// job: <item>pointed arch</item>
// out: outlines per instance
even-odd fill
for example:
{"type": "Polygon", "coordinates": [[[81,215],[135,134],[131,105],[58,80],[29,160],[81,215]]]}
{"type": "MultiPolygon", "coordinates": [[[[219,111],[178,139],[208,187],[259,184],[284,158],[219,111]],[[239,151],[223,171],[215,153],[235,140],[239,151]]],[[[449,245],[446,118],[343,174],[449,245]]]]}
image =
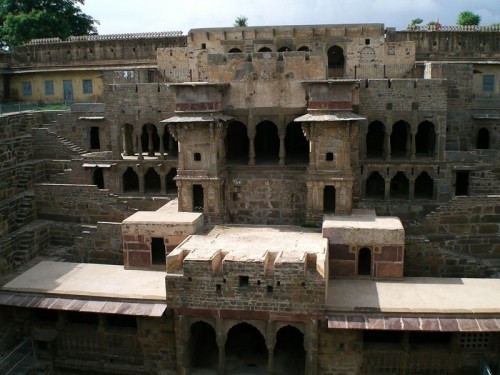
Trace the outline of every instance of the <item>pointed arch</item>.
{"type": "Polygon", "coordinates": [[[249,147],[249,139],[247,133],[247,127],[243,123],[238,121],[234,121],[229,124],[225,138],[226,158],[227,162],[243,163],[248,163],[249,147]]]}
{"type": "Polygon", "coordinates": [[[417,133],[415,138],[416,156],[426,156],[430,157],[434,156],[435,150],[435,141],[436,137],[434,124],[429,121],[425,121],[419,124],[417,133]]]}
{"type": "Polygon", "coordinates": [[[143,152],[147,152],[147,156],[154,156],[155,152],[159,152],[160,140],[158,133],[157,128],[154,124],[148,123],[142,127],[141,139],[140,139],[142,147],[143,152]]]}
{"type": "Polygon", "coordinates": [[[304,134],[302,128],[302,124],[297,122],[292,122],[288,124],[286,134],[285,141],[285,145],[287,164],[298,163],[309,163],[309,143],[304,134]]]}
{"type": "Polygon", "coordinates": [[[434,182],[427,172],[423,171],[415,180],[415,185],[414,192],[415,198],[429,199],[433,199],[434,189],[434,182]]]}
{"type": "Polygon", "coordinates": [[[336,78],[343,77],[344,73],[345,63],[345,58],[343,49],[339,45],[334,45],[328,49],[327,53],[328,61],[328,78],[336,78]]]}
{"type": "Polygon", "coordinates": [[[153,167],[150,167],[147,171],[144,176],[144,188],[146,193],[157,193],[161,192],[161,179],[159,175],[153,167]]]}
{"type": "Polygon", "coordinates": [[[276,343],[274,351],[274,366],[276,375],[301,374],[301,375],[305,374],[306,353],[304,347],[304,335],[298,328],[288,325],[278,330],[276,337],[276,343]]]}
{"type": "Polygon", "coordinates": [[[256,162],[259,163],[265,162],[278,163],[279,161],[279,151],[280,143],[277,126],[273,122],[265,120],[259,123],[256,128],[256,134],[254,143],[255,147],[256,162]]]}
{"type": "Polygon", "coordinates": [[[410,126],[407,122],[403,121],[398,121],[393,125],[390,139],[391,147],[391,157],[394,158],[403,157],[407,157],[411,146],[410,141],[410,126]]]}
{"type": "Polygon", "coordinates": [[[489,131],[488,129],[483,127],[478,132],[477,137],[476,148],[479,149],[489,149],[490,147],[490,136],[489,131]]]}
{"type": "Polygon", "coordinates": [[[132,168],[133,167],[128,167],[122,176],[123,186],[123,191],[126,192],[138,192],[139,190],[139,178],[137,174],[132,168]]]}
{"type": "Polygon", "coordinates": [[[400,171],[391,179],[390,188],[390,197],[398,199],[409,199],[409,181],[404,172],[400,171]]]}
{"type": "Polygon", "coordinates": [[[189,345],[188,343],[189,351],[190,365],[192,369],[218,370],[218,348],[216,340],[216,334],[214,328],[209,324],[203,321],[197,321],[191,325],[190,330],[189,345]]]}
{"type": "Polygon", "coordinates": [[[365,196],[368,198],[372,198],[383,199],[385,195],[385,180],[379,172],[375,171],[374,170],[366,180],[365,196]]]}
{"type": "Polygon", "coordinates": [[[226,373],[242,373],[251,369],[253,374],[267,374],[267,368],[268,352],[264,337],[260,331],[254,326],[244,322],[234,326],[228,331],[227,338],[225,345],[226,363],[226,373]]]}
{"type": "Polygon", "coordinates": [[[367,158],[382,158],[384,153],[385,126],[382,122],[378,121],[374,121],[369,124],[368,129],[366,136],[366,154],[367,158]]]}

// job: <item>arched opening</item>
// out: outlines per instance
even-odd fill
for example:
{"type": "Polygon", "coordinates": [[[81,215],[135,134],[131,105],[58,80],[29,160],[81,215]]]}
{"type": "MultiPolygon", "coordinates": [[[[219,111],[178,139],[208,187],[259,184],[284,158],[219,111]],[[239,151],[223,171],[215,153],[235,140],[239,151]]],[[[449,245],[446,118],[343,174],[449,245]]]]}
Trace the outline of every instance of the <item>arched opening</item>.
{"type": "Polygon", "coordinates": [[[214,328],[209,324],[203,321],[199,321],[192,324],[190,328],[189,348],[190,362],[191,368],[194,369],[217,370],[218,366],[218,348],[216,340],[216,334],[214,328]]]}
{"type": "Polygon", "coordinates": [[[429,199],[433,199],[434,186],[434,182],[427,172],[424,171],[416,178],[414,192],[415,198],[429,199]]]}
{"type": "Polygon", "coordinates": [[[122,141],[123,155],[125,156],[129,156],[134,155],[133,129],[133,126],[130,124],[125,124],[122,126],[121,133],[122,141]]]}
{"type": "Polygon", "coordinates": [[[93,184],[96,185],[97,185],[98,189],[104,189],[104,181],[103,172],[102,168],[98,167],[96,167],[93,172],[93,184]]]}
{"type": "Polygon", "coordinates": [[[286,159],[288,164],[299,163],[308,163],[309,159],[309,143],[304,135],[301,124],[296,122],[291,122],[287,127],[285,141],[286,159]]]}
{"type": "Polygon", "coordinates": [[[204,191],[203,186],[198,184],[194,184],[192,187],[193,191],[192,190],[193,204],[193,212],[203,212],[204,206],[204,191]]]}
{"type": "Polygon", "coordinates": [[[382,158],[384,153],[384,143],[385,133],[384,131],[385,127],[383,123],[379,121],[375,121],[369,124],[368,131],[366,137],[366,154],[367,158],[382,158]]]}
{"type": "Polygon", "coordinates": [[[383,199],[385,195],[385,183],[384,179],[379,172],[375,171],[374,170],[366,180],[366,185],[365,194],[367,198],[383,199]]]}
{"type": "Polygon", "coordinates": [[[434,124],[428,121],[425,121],[418,125],[418,130],[415,138],[416,156],[426,156],[430,157],[434,156],[435,144],[435,135],[434,124]]]}
{"type": "Polygon", "coordinates": [[[247,134],[247,127],[242,123],[237,121],[229,124],[226,135],[225,139],[226,155],[226,159],[228,162],[243,163],[248,163],[249,147],[249,140],[247,134]]]}
{"type": "Polygon", "coordinates": [[[404,121],[397,121],[393,126],[390,139],[391,147],[391,157],[396,158],[407,157],[410,146],[410,128],[409,124],[404,121]]]}
{"type": "Polygon", "coordinates": [[[297,51],[306,52],[311,52],[311,49],[307,46],[302,46],[298,48],[297,51]]]}
{"type": "Polygon", "coordinates": [[[371,250],[368,248],[361,248],[358,253],[358,276],[371,276],[372,265],[372,261],[371,250]]]}
{"type": "Polygon", "coordinates": [[[168,129],[168,125],[165,125],[163,135],[163,143],[165,152],[170,156],[174,156],[178,154],[178,144],[177,142],[170,133],[168,129]]]}
{"type": "Polygon", "coordinates": [[[141,140],[142,148],[143,152],[147,152],[147,156],[154,156],[155,152],[159,152],[160,141],[156,126],[152,124],[145,124],[142,129],[141,140]]]}
{"type": "Polygon", "coordinates": [[[279,48],[278,51],[279,52],[289,52],[293,50],[289,47],[287,46],[283,46],[279,48]]]}
{"type": "Polygon", "coordinates": [[[230,53],[242,53],[241,49],[237,48],[232,48],[227,52],[230,53]]]}
{"type": "Polygon", "coordinates": [[[269,121],[263,121],[257,125],[256,130],[255,143],[255,148],[256,162],[260,163],[271,162],[277,163],[279,160],[279,152],[280,142],[278,134],[277,126],[273,123],[269,121]]]}
{"type": "Polygon", "coordinates": [[[323,212],[326,213],[335,213],[336,199],[336,191],[334,186],[325,186],[324,188],[323,201],[323,212]]]}
{"type": "Polygon", "coordinates": [[[272,50],[268,47],[262,47],[257,51],[260,52],[272,52],[272,50]]]}
{"type": "Polygon", "coordinates": [[[391,180],[390,187],[390,197],[398,199],[409,199],[409,181],[403,172],[399,171],[391,180]]]}
{"type": "Polygon", "coordinates": [[[276,345],[274,351],[274,366],[276,375],[284,375],[295,374],[300,375],[305,374],[305,365],[306,353],[304,347],[304,336],[302,332],[295,327],[289,325],[282,328],[277,332],[276,339],[276,345]]]}
{"type": "Polygon", "coordinates": [[[176,168],[171,168],[167,174],[166,177],[166,186],[167,194],[177,193],[177,186],[175,180],[176,174],[177,176],[177,172],[176,168]]]}
{"type": "Polygon", "coordinates": [[[476,145],[477,149],[489,149],[490,147],[490,137],[488,129],[484,128],[481,128],[478,132],[477,139],[477,143],[476,145]]]}
{"type": "Polygon", "coordinates": [[[226,360],[226,372],[230,374],[242,373],[261,374],[267,374],[267,365],[268,353],[264,337],[257,328],[247,323],[240,323],[231,328],[228,333],[225,346],[226,360]]]}
{"type": "Polygon", "coordinates": [[[130,167],[129,166],[125,172],[124,171],[123,178],[123,191],[126,192],[138,192],[139,190],[139,179],[137,173],[130,167]]]}
{"type": "Polygon", "coordinates": [[[327,53],[328,59],[328,78],[336,78],[343,77],[344,73],[344,69],[345,59],[343,49],[336,45],[329,48],[327,53]]]}
{"type": "Polygon", "coordinates": [[[148,193],[157,193],[161,192],[161,180],[159,175],[155,170],[154,168],[150,167],[144,176],[144,184],[145,192],[148,193]]]}
{"type": "Polygon", "coordinates": [[[99,127],[91,127],[90,130],[90,149],[96,150],[95,149],[99,150],[100,148],[100,144],[99,127]]]}

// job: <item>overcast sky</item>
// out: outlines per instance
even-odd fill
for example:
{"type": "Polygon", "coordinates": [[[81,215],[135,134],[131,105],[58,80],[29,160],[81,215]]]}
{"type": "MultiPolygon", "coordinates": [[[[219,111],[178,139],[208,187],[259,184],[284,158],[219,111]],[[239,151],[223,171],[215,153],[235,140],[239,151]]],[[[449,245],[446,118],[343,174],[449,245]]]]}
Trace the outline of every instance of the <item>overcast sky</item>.
{"type": "Polygon", "coordinates": [[[191,28],[231,27],[237,16],[243,15],[247,17],[249,26],[292,25],[359,23],[383,23],[387,27],[395,27],[399,30],[404,29],[413,18],[422,18],[426,22],[439,20],[442,25],[455,25],[457,16],[461,11],[469,10],[482,16],[481,25],[500,23],[500,0],[346,0],[175,0],[86,0],[82,10],[100,22],[98,29],[99,34],[129,33],[159,31],[182,31],[185,35],[191,28]]]}

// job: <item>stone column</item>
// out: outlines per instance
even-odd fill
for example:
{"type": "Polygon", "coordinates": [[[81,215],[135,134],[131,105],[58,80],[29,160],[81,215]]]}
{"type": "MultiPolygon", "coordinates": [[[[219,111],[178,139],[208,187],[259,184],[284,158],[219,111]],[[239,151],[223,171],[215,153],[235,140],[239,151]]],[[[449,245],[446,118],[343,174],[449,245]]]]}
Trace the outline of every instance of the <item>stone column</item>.
{"type": "Polygon", "coordinates": [[[411,151],[410,158],[411,160],[415,160],[416,156],[416,132],[412,131],[411,134],[411,151]]]}
{"type": "Polygon", "coordinates": [[[255,150],[255,145],[254,140],[256,135],[256,131],[253,124],[252,125],[248,127],[249,148],[249,158],[248,165],[255,165],[255,157],[256,159],[255,150]]]}
{"type": "Polygon", "coordinates": [[[390,184],[391,180],[390,176],[387,176],[384,181],[385,183],[384,196],[384,200],[389,200],[390,198],[390,184]]]}
{"type": "Polygon", "coordinates": [[[284,129],[280,128],[279,131],[280,148],[279,149],[279,164],[280,166],[284,166],[286,161],[286,152],[285,145],[286,129],[284,129]]]}
{"type": "MultiPolygon", "coordinates": [[[[166,175],[161,173],[158,174],[160,174],[161,192],[163,194],[167,194],[166,179],[166,175]]],[[[162,172],[162,170],[159,171],[162,172]]],[[[163,169],[162,167],[161,169],[163,169]]]]}
{"type": "Polygon", "coordinates": [[[267,374],[269,375],[273,375],[274,373],[274,350],[276,341],[275,337],[274,326],[274,322],[270,321],[267,322],[266,333],[266,345],[268,352],[268,365],[267,374]]]}
{"type": "Polygon", "coordinates": [[[145,176],[143,172],[141,170],[139,173],[138,171],[139,185],[139,192],[143,194],[145,191],[145,185],[144,176],[145,176]]]}
{"type": "Polygon", "coordinates": [[[409,199],[412,200],[414,199],[415,180],[415,179],[416,178],[410,178],[409,181],[409,199]]]}
{"type": "Polygon", "coordinates": [[[122,126],[121,130],[122,138],[122,146],[123,156],[128,156],[127,137],[126,130],[125,126],[122,126]]]}
{"type": "Polygon", "coordinates": [[[223,320],[220,318],[216,318],[216,340],[218,348],[218,371],[219,375],[225,375],[225,347],[226,337],[224,333],[223,326],[223,320]]]}
{"type": "Polygon", "coordinates": [[[389,131],[385,130],[384,145],[384,152],[385,160],[389,161],[390,159],[391,161],[391,145],[390,138],[391,134],[389,131]]]}
{"type": "Polygon", "coordinates": [[[152,125],[148,125],[146,128],[146,129],[148,136],[148,156],[153,156],[155,155],[154,151],[153,138],[153,127],[152,125]]]}
{"type": "Polygon", "coordinates": [[[138,160],[142,160],[144,159],[143,155],[143,151],[141,137],[137,137],[137,134],[134,132],[137,148],[138,158],[138,160]]]}
{"type": "Polygon", "coordinates": [[[161,159],[164,159],[165,150],[164,145],[164,139],[163,141],[164,133],[164,127],[160,127],[159,136],[160,143],[159,146],[159,150],[161,159]]]}
{"type": "Polygon", "coordinates": [[[411,128],[408,127],[406,133],[406,145],[405,147],[406,153],[405,157],[408,159],[410,158],[413,151],[412,145],[411,128]]]}
{"type": "Polygon", "coordinates": [[[312,321],[306,325],[306,329],[304,337],[304,346],[306,353],[306,374],[311,375],[318,375],[318,325],[317,321],[312,321]]]}

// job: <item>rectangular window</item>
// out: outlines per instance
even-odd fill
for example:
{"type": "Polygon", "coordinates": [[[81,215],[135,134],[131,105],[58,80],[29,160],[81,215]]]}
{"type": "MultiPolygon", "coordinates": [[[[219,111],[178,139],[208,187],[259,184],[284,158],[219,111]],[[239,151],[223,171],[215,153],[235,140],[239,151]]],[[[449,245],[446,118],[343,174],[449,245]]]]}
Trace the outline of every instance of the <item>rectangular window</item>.
{"type": "Polygon", "coordinates": [[[31,81],[24,81],[26,82],[22,82],[22,88],[23,96],[31,96],[32,94],[32,86],[31,81]]]}
{"type": "Polygon", "coordinates": [[[495,75],[491,74],[484,74],[483,77],[483,91],[494,91],[495,89],[495,75]]]}
{"type": "Polygon", "coordinates": [[[86,79],[85,79],[81,82],[83,82],[83,94],[92,94],[93,92],[93,84],[92,80],[86,79]]]}
{"type": "Polygon", "coordinates": [[[45,94],[46,96],[50,96],[54,95],[54,81],[52,80],[46,80],[44,83],[45,90],[45,94]]]}

